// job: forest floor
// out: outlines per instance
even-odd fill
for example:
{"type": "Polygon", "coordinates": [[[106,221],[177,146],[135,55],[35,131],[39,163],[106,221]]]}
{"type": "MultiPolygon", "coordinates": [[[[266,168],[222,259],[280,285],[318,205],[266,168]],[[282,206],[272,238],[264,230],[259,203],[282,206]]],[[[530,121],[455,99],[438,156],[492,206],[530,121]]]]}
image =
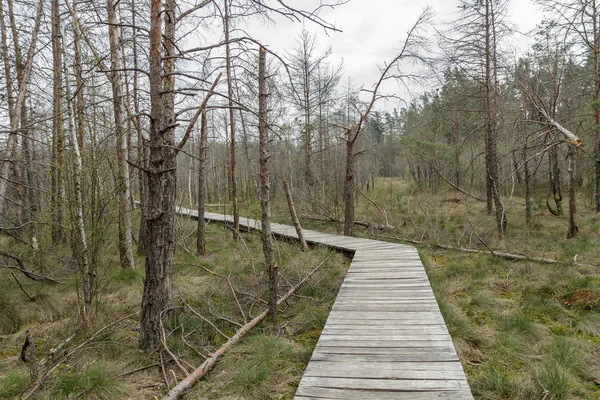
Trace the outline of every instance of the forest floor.
{"type": "MultiPolygon", "coordinates": [[[[493,216],[487,216],[485,204],[468,199],[458,192],[443,191],[439,193],[421,192],[411,184],[394,179],[378,179],[376,188],[357,196],[356,219],[380,225],[389,225],[397,228],[384,230],[355,226],[355,235],[401,242],[408,240],[424,242],[418,247],[442,312],[476,399],[600,399],[600,226],[600,217],[587,204],[579,204],[577,217],[579,232],[576,238],[566,239],[568,223],[567,215],[554,216],[546,209],[545,194],[535,198],[532,225],[525,226],[524,200],[516,196],[504,199],[509,221],[508,234],[503,240],[497,235],[493,216]],[[495,256],[440,249],[436,244],[513,253],[558,260],[555,265],[528,261],[509,261],[495,256]]],[[[336,232],[336,223],[315,221],[304,218],[305,228],[336,232]]],[[[305,209],[301,214],[316,216],[305,209]]],[[[285,215],[283,205],[277,215],[285,215]]],[[[326,218],[336,219],[333,211],[326,218]]]]}
{"type": "MultiPolygon", "coordinates": [[[[53,257],[44,263],[44,272],[52,271],[55,278],[65,281],[64,286],[30,281],[22,275],[16,275],[24,290],[21,290],[8,270],[0,271],[0,399],[18,398],[30,384],[29,370],[19,358],[27,329],[35,338],[40,377],[45,370],[42,359],[49,359],[50,350],[67,341],[62,351],[67,353],[84,342],[83,347],[65,360],[33,398],[46,399],[149,399],[166,394],[166,384],[172,387],[185,376],[182,370],[164,354],[164,371],[156,364],[159,357],[149,357],[138,351],[139,314],[143,285],[143,257],[136,257],[136,270],[120,270],[110,234],[105,245],[114,255],[101,257],[103,264],[97,266],[97,293],[92,327],[82,328],[79,322],[77,292],[68,249],[54,248],[53,257]],[[93,334],[108,326],[105,330],[90,340],[93,334]],[[147,366],[153,366],[137,372],[127,373],[147,366]]],[[[303,254],[295,244],[276,241],[276,251],[281,279],[280,290],[285,291],[319,265],[323,266],[282,309],[277,322],[263,321],[241,342],[228,351],[207,378],[198,384],[188,398],[209,399],[291,399],[315,346],[348,265],[348,260],[340,254],[319,247],[303,254]]],[[[174,314],[164,322],[167,345],[188,371],[198,366],[244,323],[264,310],[267,284],[262,265],[262,247],[259,233],[243,233],[244,242],[233,242],[231,232],[219,224],[209,224],[207,230],[207,257],[195,256],[195,221],[180,219],[177,229],[178,247],[174,268],[174,314]],[[212,274],[206,270],[229,278],[239,302],[239,308],[226,280],[212,274]]],[[[2,238],[2,246],[17,253],[19,247],[12,239],[2,238]]]]}

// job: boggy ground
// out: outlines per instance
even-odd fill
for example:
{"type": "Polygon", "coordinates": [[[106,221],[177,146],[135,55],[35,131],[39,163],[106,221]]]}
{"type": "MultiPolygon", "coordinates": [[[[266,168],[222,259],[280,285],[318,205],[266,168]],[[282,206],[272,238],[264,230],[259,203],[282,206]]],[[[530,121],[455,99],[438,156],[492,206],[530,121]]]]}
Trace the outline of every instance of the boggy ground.
{"type": "MultiPolygon", "coordinates": [[[[97,293],[92,327],[84,328],[79,322],[77,292],[78,283],[74,277],[68,249],[52,248],[54,256],[45,263],[44,272],[64,281],[64,285],[42,284],[17,275],[19,281],[32,300],[28,299],[7,270],[0,271],[0,399],[18,398],[30,384],[29,369],[19,358],[26,330],[31,331],[36,341],[38,361],[49,358],[49,351],[75,334],[64,346],[62,352],[68,352],[88,340],[84,346],[62,362],[35,397],[41,399],[150,399],[166,393],[166,384],[172,386],[184,377],[183,371],[163,353],[164,369],[152,364],[161,363],[158,355],[147,356],[138,351],[139,312],[143,285],[143,257],[137,257],[135,270],[121,271],[110,240],[107,236],[107,251],[97,269],[97,293]],[[96,332],[120,319],[92,339],[96,332]],[[136,372],[130,372],[148,366],[152,367],[136,372]]],[[[280,291],[285,292],[315,267],[323,263],[318,273],[283,307],[276,323],[264,321],[223,357],[213,372],[195,387],[189,398],[208,399],[291,399],[325,322],[348,265],[347,260],[340,254],[319,247],[303,254],[295,244],[276,242],[276,252],[281,274],[280,291]]],[[[216,349],[245,322],[265,309],[266,279],[263,272],[261,239],[258,233],[245,233],[243,242],[233,242],[230,231],[218,224],[208,224],[207,256],[197,257],[191,249],[195,249],[194,235],[195,221],[180,220],[177,230],[179,239],[174,272],[174,314],[165,320],[165,332],[169,347],[188,371],[201,364],[205,357],[216,349]],[[228,278],[235,289],[239,307],[225,279],[211,274],[201,267],[228,278]]],[[[4,246],[18,252],[20,246],[11,239],[2,238],[4,246]]],[[[47,367],[40,365],[40,376],[47,367]]],[[[28,259],[28,250],[20,249],[28,259]]]]}

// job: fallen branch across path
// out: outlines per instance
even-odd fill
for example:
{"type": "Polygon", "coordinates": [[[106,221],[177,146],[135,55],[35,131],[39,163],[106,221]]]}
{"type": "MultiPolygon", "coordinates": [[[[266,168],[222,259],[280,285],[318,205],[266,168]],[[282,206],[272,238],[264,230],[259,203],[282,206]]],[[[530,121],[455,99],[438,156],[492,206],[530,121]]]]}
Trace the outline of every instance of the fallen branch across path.
{"type": "MultiPolygon", "coordinates": [[[[182,396],[203,377],[213,368],[220,357],[227,350],[242,339],[248,332],[268,316],[269,310],[267,309],[242,327],[224,344],[216,351],[195,370],[172,389],[168,393],[162,400],[174,400],[178,399],[182,396]]],[[[278,307],[297,291],[325,264],[324,260],[296,285],[292,288],[282,297],[277,301],[278,307]]]]}

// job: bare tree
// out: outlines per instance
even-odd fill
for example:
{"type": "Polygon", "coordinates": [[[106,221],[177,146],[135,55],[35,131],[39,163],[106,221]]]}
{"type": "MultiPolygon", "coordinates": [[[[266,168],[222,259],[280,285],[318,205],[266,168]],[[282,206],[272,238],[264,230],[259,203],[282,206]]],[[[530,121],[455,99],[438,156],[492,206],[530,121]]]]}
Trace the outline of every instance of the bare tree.
{"type": "Polygon", "coordinates": [[[259,108],[258,112],[259,116],[259,145],[260,157],[259,161],[260,167],[260,199],[262,212],[261,221],[261,231],[263,247],[263,251],[265,258],[266,269],[269,279],[269,314],[272,321],[275,321],[277,316],[277,278],[278,274],[273,243],[273,238],[271,228],[270,189],[269,168],[268,164],[269,160],[269,152],[268,117],[267,102],[268,94],[266,91],[266,50],[262,45],[259,49],[259,71],[258,75],[259,83],[258,87],[259,108]]]}
{"type": "Polygon", "coordinates": [[[346,133],[345,144],[346,142],[346,167],[345,172],[344,195],[345,214],[344,223],[344,235],[349,236],[354,236],[354,192],[355,183],[354,179],[356,160],[355,144],[374,105],[378,99],[383,98],[379,93],[380,87],[384,81],[391,79],[402,80],[406,80],[409,76],[400,71],[401,63],[406,61],[419,62],[423,62],[424,58],[420,53],[426,44],[425,38],[421,35],[424,28],[430,22],[432,15],[431,9],[427,8],[420,15],[415,23],[409,30],[399,53],[387,64],[381,70],[381,74],[379,79],[375,84],[373,89],[371,98],[365,110],[360,116],[359,120],[353,125],[349,127],[343,127],[346,133]],[[395,73],[390,73],[395,67],[398,71],[395,73]]]}

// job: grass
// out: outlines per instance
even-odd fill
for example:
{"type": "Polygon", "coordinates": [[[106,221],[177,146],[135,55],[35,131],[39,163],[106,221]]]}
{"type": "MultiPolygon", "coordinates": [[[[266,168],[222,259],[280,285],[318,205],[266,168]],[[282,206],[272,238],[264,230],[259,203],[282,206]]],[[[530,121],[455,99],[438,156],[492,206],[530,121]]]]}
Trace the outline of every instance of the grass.
{"type": "Polygon", "coordinates": [[[0,399],[12,399],[16,397],[29,385],[30,381],[29,376],[20,372],[11,371],[7,373],[4,377],[0,378],[0,399]]]}
{"type": "Polygon", "coordinates": [[[53,387],[52,394],[54,398],[58,399],[71,398],[69,397],[104,400],[109,400],[117,398],[121,398],[129,392],[125,385],[111,378],[111,374],[103,364],[93,364],[81,371],[75,367],[64,369],[57,375],[57,382],[53,387]]]}

